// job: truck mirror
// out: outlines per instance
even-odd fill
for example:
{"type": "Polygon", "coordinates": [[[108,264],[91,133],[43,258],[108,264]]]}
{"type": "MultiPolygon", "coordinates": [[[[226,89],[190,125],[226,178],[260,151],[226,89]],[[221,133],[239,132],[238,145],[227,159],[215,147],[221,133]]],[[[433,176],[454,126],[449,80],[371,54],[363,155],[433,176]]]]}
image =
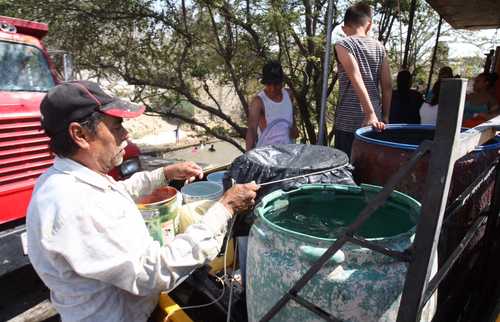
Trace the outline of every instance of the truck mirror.
{"type": "Polygon", "coordinates": [[[64,81],[71,81],[75,79],[75,74],[72,54],[63,50],[49,50],[49,54],[53,63],[54,63],[59,80],[60,79],[64,81]]]}
{"type": "Polygon", "coordinates": [[[63,56],[63,73],[64,81],[70,81],[74,80],[74,72],[72,55],[68,53],[64,53],[63,56]]]}

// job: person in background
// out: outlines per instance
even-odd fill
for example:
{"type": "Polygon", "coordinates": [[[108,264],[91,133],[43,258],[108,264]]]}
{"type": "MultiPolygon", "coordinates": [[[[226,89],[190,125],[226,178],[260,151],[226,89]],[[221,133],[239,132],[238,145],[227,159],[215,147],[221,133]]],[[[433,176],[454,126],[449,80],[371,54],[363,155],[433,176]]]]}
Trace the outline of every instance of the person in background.
{"type": "Polygon", "coordinates": [[[179,122],[174,130],[175,137],[176,143],[177,144],[179,143],[180,135],[180,124],[179,122]]]}
{"type": "Polygon", "coordinates": [[[419,112],[420,116],[420,124],[426,124],[435,125],[437,121],[438,105],[440,93],[440,81],[436,81],[432,89],[433,94],[432,98],[430,102],[424,102],[420,108],[419,112]]]}
{"type": "Polygon", "coordinates": [[[282,67],[280,63],[276,61],[270,61],[263,66],[261,83],[264,84],[264,89],[255,96],[250,103],[249,112],[248,127],[246,135],[246,152],[254,148],[271,144],[288,144],[298,137],[298,130],[295,124],[294,112],[292,103],[291,92],[287,89],[283,88],[284,75],[282,67]]]}
{"type": "Polygon", "coordinates": [[[118,182],[106,174],[122,162],[128,133],[122,124],[123,118],[139,117],[144,108],[108,95],[96,83],[85,81],[62,83],[48,91],[41,104],[42,126],[50,138],[50,147],[56,155],[55,163],[37,180],[27,212],[28,255],[35,270],[51,291],[51,301],[64,321],[146,322],[155,307],[161,291],[171,290],[195,269],[212,259],[219,253],[229,221],[235,214],[252,207],[258,186],[252,183],[232,187],[208,210],[199,223],[194,224],[163,247],[151,237],[135,201],[174,179],[191,181],[203,175],[202,168],[191,162],[171,165],[151,171],[139,172],[126,180],[118,182]]]}
{"type": "Polygon", "coordinates": [[[494,73],[481,73],[474,79],[473,88],[473,92],[467,95],[464,107],[464,114],[463,118],[465,127],[472,127],[498,115],[499,110],[498,107],[498,103],[494,95],[494,86],[498,76],[494,73]]]}
{"type": "MultiPolygon", "coordinates": [[[[438,79],[435,81],[438,82],[442,79],[450,78],[454,78],[452,68],[448,66],[445,66],[441,67],[438,73],[438,79]]],[[[426,95],[424,100],[430,103],[433,97],[433,92],[432,88],[434,88],[435,83],[433,86],[426,95]]]]}
{"type": "Polygon", "coordinates": [[[355,131],[362,126],[371,126],[377,130],[383,130],[385,126],[384,122],[388,124],[391,100],[392,86],[388,57],[382,44],[368,35],[372,25],[372,8],[366,3],[357,3],[347,9],[344,18],[344,24],[342,28],[347,37],[337,42],[335,46],[336,57],[338,61],[339,87],[339,99],[335,115],[335,148],[342,150],[350,156],[355,131]]]}
{"type": "Polygon", "coordinates": [[[412,81],[412,74],[407,70],[401,70],[397,76],[397,89],[393,91],[392,96],[389,120],[389,123],[418,124],[420,124],[420,119],[419,110],[423,102],[422,95],[417,91],[411,89],[412,81]]]}

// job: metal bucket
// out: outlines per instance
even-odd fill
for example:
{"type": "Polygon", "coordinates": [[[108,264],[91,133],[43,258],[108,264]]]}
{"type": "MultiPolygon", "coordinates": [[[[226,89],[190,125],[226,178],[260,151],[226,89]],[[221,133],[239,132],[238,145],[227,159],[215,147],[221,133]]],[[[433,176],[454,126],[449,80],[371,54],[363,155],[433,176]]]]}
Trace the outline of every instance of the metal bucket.
{"type": "Polygon", "coordinates": [[[152,193],[139,199],[137,204],[152,238],[157,241],[163,246],[169,241],[173,239],[177,230],[177,217],[178,211],[177,190],[172,187],[163,187],[157,189],[152,193]]]}

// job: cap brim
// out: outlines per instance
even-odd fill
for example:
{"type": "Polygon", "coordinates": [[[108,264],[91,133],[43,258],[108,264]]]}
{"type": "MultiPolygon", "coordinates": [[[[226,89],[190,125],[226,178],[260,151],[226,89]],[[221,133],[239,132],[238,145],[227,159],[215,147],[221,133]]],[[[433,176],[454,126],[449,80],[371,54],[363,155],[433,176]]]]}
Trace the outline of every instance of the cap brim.
{"type": "Polygon", "coordinates": [[[134,118],[140,116],[144,111],[146,107],[139,105],[123,100],[117,99],[114,101],[100,107],[99,110],[104,113],[111,116],[125,118],[134,118]]]}

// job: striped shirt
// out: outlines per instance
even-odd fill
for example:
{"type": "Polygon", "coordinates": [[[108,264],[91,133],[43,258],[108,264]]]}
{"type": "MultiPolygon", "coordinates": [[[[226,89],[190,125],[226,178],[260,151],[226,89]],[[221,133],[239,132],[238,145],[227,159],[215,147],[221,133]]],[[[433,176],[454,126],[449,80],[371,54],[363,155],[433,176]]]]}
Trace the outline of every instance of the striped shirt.
{"type": "MultiPolygon", "coordinates": [[[[382,115],[379,85],[381,74],[382,65],[385,55],[385,50],[382,44],[376,40],[370,37],[351,36],[341,39],[337,44],[347,49],[349,53],[355,57],[365,86],[377,117],[381,120],[382,115]]],[[[354,132],[362,126],[364,115],[360,102],[347,74],[341,64],[338,62],[339,87],[340,91],[338,104],[336,110],[335,125],[335,129],[347,132],[354,132]]]]}

